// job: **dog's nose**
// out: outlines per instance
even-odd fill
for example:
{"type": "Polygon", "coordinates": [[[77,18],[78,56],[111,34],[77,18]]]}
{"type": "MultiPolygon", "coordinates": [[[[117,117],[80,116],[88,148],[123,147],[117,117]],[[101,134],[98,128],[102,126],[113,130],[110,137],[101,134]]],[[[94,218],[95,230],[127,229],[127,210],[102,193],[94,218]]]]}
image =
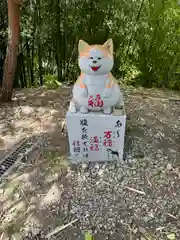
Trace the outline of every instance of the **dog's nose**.
{"type": "Polygon", "coordinates": [[[95,60],[93,60],[92,63],[96,64],[98,62],[95,60]]]}

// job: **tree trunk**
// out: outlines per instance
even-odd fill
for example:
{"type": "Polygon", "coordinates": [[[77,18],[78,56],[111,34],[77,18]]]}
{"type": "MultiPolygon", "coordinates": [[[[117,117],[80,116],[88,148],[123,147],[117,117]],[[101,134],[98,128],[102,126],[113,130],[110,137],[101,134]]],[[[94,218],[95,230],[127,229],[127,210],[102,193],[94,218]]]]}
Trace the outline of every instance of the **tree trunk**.
{"type": "Polygon", "coordinates": [[[62,72],[62,64],[63,60],[61,58],[61,44],[62,38],[61,40],[61,35],[60,24],[61,26],[60,20],[61,16],[60,3],[62,1],[58,0],[57,0],[55,5],[56,17],[56,51],[55,56],[57,68],[58,81],[61,82],[62,82],[62,77],[63,79],[62,72]]]}
{"type": "Polygon", "coordinates": [[[7,48],[6,57],[4,65],[4,70],[2,88],[0,99],[0,100],[5,102],[10,101],[12,97],[13,87],[13,83],[16,69],[17,61],[18,49],[20,38],[20,1],[14,0],[7,0],[8,2],[8,23],[9,29],[8,44],[7,48]]]}

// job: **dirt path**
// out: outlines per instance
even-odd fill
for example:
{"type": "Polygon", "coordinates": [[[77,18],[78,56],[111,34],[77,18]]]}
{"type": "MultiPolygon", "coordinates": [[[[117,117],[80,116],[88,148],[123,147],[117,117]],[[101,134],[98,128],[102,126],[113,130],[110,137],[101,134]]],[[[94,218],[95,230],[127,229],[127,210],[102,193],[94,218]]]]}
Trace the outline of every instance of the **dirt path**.
{"type": "Polygon", "coordinates": [[[3,153],[22,137],[31,135],[33,133],[44,137],[46,143],[43,149],[43,157],[33,164],[21,165],[17,171],[11,174],[7,180],[1,185],[0,192],[1,210],[0,214],[1,220],[0,232],[4,233],[4,240],[7,233],[14,234],[20,237],[19,232],[28,239],[45,239],[45,235],[57,227],[77,219],[77,222],[65,230],[60,232],[56,239],[83,239],[84,232],[91,231],[97,240],[106,239],[139,240],[148,239],[156,240],[167,239],[180,239],[180,194],[179,190],[180,184],[180,155],[179,151],[180,143],[180,111],[179,102],[169,101],[170,96],[180,98],[177,94],[167,91],[136,89],[127,87],[124,91],[125,101],[127,112],[127,128],[125,146],[125,165],[118,168],[113,164],[103,164],[76,166],[70,166],[66,158],[67,150],[67,138],[62,126],[67,106],[70,89],[66,88],[57,90],[31,89],[16,92],[13,103],[1,106],[0,123],[1,139],[0,146],[3,153]]]}

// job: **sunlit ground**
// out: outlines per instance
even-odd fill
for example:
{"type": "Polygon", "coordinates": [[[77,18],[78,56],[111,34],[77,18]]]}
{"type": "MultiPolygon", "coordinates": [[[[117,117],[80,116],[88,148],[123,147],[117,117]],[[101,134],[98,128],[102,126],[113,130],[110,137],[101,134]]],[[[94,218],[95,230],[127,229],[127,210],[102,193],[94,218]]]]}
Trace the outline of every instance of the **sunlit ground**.
{"type": "Polygon", "coordinates": [[[43,136],[45,143],[42,149],[42,155],[31,163],[26,164],[21,163],[18,169],[9,175],[1,185],[0,192],[1,209],[0,214],[1,221],[0,230],[2,239],[6,239],[7,234],[12,235],[17,238],[21,235],[33,236],[39,239],[45,239],[45,235],[57,228],[77,219],[77,222],[57,233],[57,239],[80,239],[86,231],[91,230],[98,240],[105,239],[109,234],[116,239],[180,239],[180,231],[178,227],[180,218],[179,205],[179,182],[180,174],[179,170],[180,122],[180,113],[179,102],[170,98],[180,99],[179,95],[169,91],[149,90],[126,88],[124,92],[127,115],[127,122],[125,146],[125,155],[126,163],[124,167],[118,168],[114,165],[102,165],[79,167],[75,168],[70,165],[67,159],[67,142],[66,129],[64,129],[64,118],[68,103],[70,89],[65,88],[56,90],[32,89],[27,89],[16,92],[12,103],[1,106],[1,155],[23,137],[33,134],[43,136]]]}

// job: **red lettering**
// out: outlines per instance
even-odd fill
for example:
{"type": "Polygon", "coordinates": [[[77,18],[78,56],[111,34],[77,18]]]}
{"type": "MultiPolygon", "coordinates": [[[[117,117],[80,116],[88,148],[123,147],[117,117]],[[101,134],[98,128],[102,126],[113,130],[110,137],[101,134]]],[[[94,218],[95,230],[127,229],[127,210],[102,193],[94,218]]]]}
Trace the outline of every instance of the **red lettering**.
{"type": "Polygon", "coordinates": [[[93,107],[94,105],[94,101],[93,96],[90,96],[88,100],[88,106],[93,107]]]}
{"type": "Polygon", "coordinates": [[[112,134],[112,131],[108,131],[104,132],[104,138],[110,139],[112,134]]]}
{"type": "Polygon", "coordinates": [[[112,140],[110,139],[106,140],[106,138],[103,143],[104,146],[107,147],[112,147],[112,140]]]}
{"type": "Polygon", "coordinates": [[[95,144],[95,151],[99,151],[99,147],[98,144],[95,144]]]}
{"type": "Polygon", "coordinates": [[[98,107],[103,107],[103,101],[101,100],[99,101],[98,102],[98,107]]]}
{"type": "Polygon", "coordinates": [[[92,95],[89,97],[88,102],[88,106],[93,107],[102,107],[104,103],[103,104],[103,100],[101,100],[101,98],[100,94],[97,94],[95,100],[92,95]]]}
{"type": "Polygon", "coordinates": [[[94,146],[92,144],[90,147],[90,151],[94,151],[94,146]]]}
{"type": "Polygon", "coordinates": [[[94,105],[97,107],[102,107],[103,105],[103,100],[102,102],[100,94],[97,94],[96,96],[94,105]]]}
{"type": "Polygon", "coordinates": [[[98,136],[94,136],[94,143],[99,143],[98,136]]]}
{"type": "Polygon", "coordinates": [[[97,94],[96,96],[96,100],[101,100],[101,98],[100,94],[97,94]]]}
{"type": "Polygon", "coordinates": [[[94,101],[94,107],[98,107],[98,105],[97,101],[94,101]]]}

